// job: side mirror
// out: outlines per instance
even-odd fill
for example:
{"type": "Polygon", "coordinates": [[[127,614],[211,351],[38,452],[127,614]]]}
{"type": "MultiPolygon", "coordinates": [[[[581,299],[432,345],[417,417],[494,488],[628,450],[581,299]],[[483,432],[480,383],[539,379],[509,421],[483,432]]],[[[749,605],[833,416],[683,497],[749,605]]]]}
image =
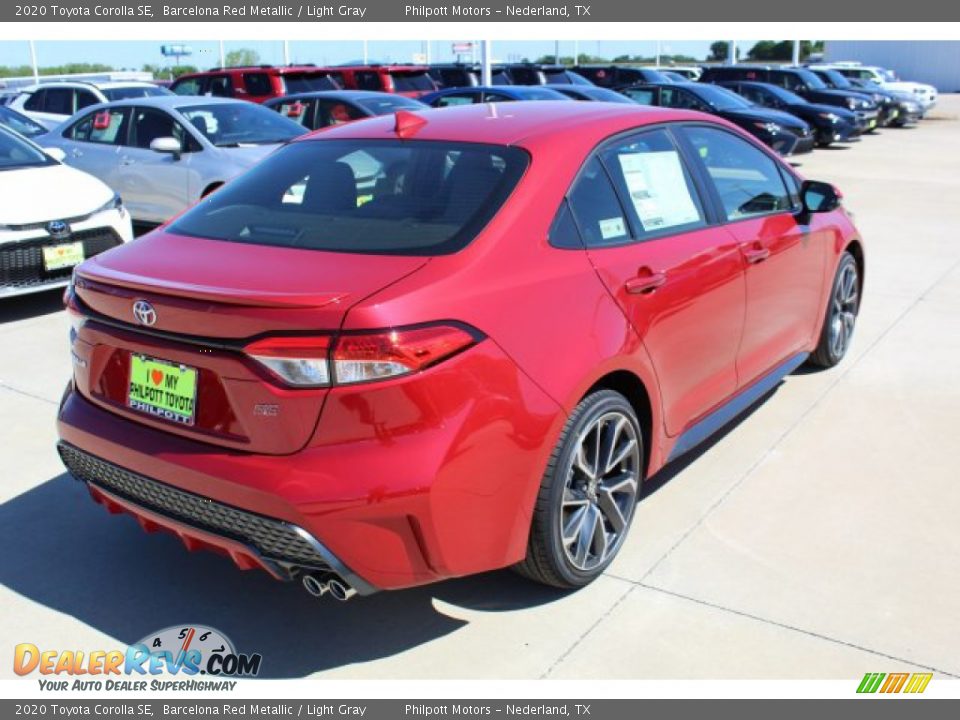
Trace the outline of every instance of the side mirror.
{"type": "Polygon", "coordinates": [[[48,148],[42,148],[43,152],[55,160],[59,162],[63,162],[66,158],[66,154],[64,150],[60,148],[54,147],[48,148]]]}
{"type": "Polygon", "coordinates": [[[179,159],[182,150],[180,142],[175,137],[159,137],[152,140],[149,146],[152,151],[159,153],[170,154],[174,155],[174,159],[179,159]]]}
{"type": "Polygon", "coordinates": [[[801,190],[801,196],[804,209],[806,213],[821,213],[833,211],[840,206],[842,195],[834,186],[828,183],[816,181],[804,181],[801,190]]]}

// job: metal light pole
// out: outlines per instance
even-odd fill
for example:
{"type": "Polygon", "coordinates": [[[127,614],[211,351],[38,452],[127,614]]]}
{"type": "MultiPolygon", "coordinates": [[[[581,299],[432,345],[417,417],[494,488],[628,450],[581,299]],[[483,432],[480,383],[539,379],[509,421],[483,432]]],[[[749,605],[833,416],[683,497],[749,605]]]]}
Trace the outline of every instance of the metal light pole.
{"type": "Polygon", "coordinates": [[[730,40],[728,43],[728,56],[726,64],[730,65],[734,65],[737,63],[736,52],[736,41],[730,40]]]}
{"type": "Polygon", "coordinates": [[[363,64],[366,65],[369,63],[368,54],[368,41],[364,39],[363,44],[363,64]]]}
{"type": "Polygon", "coordinates": [[[29,40],[29,45],[31,57],[31,65],[32,63],[34,82],[39,84],[39,72],[35,44],[33,40],[29,40]]]}
{"type": "Polygon", "coordinates": [[[483,40],[481,43],[481,84],[485,86],[492,86],[491,48],[491,44],[489,40],[483,40]]]}
{"type": "Polygon", "coordinates": [[[224,44],[223,40],[219,40],[219,51],[220,61],[219,66],[222,67],[226,66],[225,59],[225,53],[224,44]]]}
{"type": "Polygon", "coordinates": [[[289,66],[290,62],[289,43],[288,40],[283,40],[283,64],[289,66]]]}
{"type": "Polygon", "coordinates": [[[794,65],[800,65],[800,51],[801,49],[799,40],[793,40],[792,63],[794,65]]]}

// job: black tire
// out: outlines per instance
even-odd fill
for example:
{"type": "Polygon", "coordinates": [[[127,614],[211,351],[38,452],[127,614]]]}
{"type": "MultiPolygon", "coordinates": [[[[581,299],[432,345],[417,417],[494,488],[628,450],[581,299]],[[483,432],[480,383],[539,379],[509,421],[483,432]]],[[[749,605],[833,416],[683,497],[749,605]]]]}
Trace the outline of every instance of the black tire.
{"type": "MultiPolygon", "coordinates": [[[[513,568],[528,578],[540,583],[564,589],[586,586],[602,573],[618,553],[629,530],[643,477],[644,451],[641,428],[635,412],[625,397],[618,392],[604,389],[592,393],[582,400],[568,418],[544,474],[534,510],[526,558],[513,568]],[[569,511],[563,501],[572,499],[575,492],[583,494],[583,498],[571,500],[573,504],[584,502],[583,511],[589,519],[578,525],[583,528],[595,517],[594,527],[605,539],[607,527],[614,528],[623,519],[622,530],[611,533],[617,539],[611,547],[603,540],[604,551],[610,553],[589,567],[578,567],[568,553],[561,536],[565,512],[571,513],[567,520],[568,527],[575,524],[573,518],[580,510],[569,511]],[[605,487],[602,480],[594,481],[592,495],[589,489],[590,481],[579,464],[574,468],[577,452],[582,442],[588,443],[592,431],[596,439],[594,446],[599,447],[593,467],[599,470],[601,453],[606,452],[604,467],[634,440],[636,452],[631,451],[620,464],[612,466],[621,472],[609,476],[611,483],[605,487]],[[629,487],[617,496],[619,516],[616,524],[608,523],[611,494],[608,488],[623,484],[623,478],[634,473],[630,468],[635,468],[635,484],[632,497],[628,497],[629,487]],[[603,440],[605,432],[614,434],[608,443],[603,440]],[[567,493],[568,479],[573,487],[567,493]],[[585,487],[579,489],[581,480],[585,487]]],[[[577,537],[591,537],[588,554],[598,542],[596,533],[580,530],[577,537]]]]}
{"type": "Polygon", "coordinates": [[[849,347],[860,305],[862,282],[856,260],[850,252],[843,252],[832,284],[818,345],[809,358],[809,363],[817,367],[828,368],[837,365],[844,357],[849,347]],[[836,334],[841,326],[844,334],[843,342],[839,342],[836,334]],[[852,296],[846,285],[852,282],[852,296]]]}

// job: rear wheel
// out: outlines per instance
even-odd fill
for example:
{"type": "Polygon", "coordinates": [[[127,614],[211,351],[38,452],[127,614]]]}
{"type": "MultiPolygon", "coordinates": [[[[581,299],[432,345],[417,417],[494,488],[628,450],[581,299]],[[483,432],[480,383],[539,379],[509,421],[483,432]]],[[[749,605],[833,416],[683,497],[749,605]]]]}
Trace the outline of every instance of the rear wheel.
{"type": "Polygon", "coordinates": [[[860,282],[858,266],[854,258],[849,252],[845,252],[841,258],[834,280],[819,343],[810,360],[812,364],[822,367],[832,367],[841,361],[848,350],[854,331],[860,303],[860,282]]]}
{"type": "Polygon", "coordinates": [[[630,527],[642,478],[643,444],[639,423],[631,405],[623,396],[613,390],[600,390],[587,396],[572,413],[555,448],[543,478],[534,513],[526,558],[514,568],[519,572],[541,583],[563,588],[576,588],[588,584],[604,571],[620,549],[630,527]]]}

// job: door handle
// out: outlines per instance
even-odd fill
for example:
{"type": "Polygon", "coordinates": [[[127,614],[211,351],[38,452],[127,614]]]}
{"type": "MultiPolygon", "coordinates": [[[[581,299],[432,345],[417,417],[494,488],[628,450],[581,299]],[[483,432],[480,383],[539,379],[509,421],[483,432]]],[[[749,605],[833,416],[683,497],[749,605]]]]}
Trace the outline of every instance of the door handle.
{"type": "Polygon", "coordinates": [[[747,262],[751,264],[756,264],[764,261],[770,257],[771,253],[768,248],[760,246],[757,246],[742,250],[747,262]]]}
{"type": "Polygon", "coordinates": [[[127,166],[131,165],[135,163],[135,160],[129,157],[129,156],[125,156],[121,158],[120,164],[126,166],[127,166]]]}
{"type": "Polygon", "coordinates": [[[75,149],[72,149],[71,153],[73,157],[81,157],[83,156],[83,152],[79,149],[73,148],[75,149]]]}
{"type": "Polygon", "coordinates": [[[642,267],[638,272],[636,276],[627,280],[625,284],[626,291],[630,294],[644,294],[652,292],[666,283],[666,274],[662,272],[657,272],[653,271],[648,267],[642,267]]]}

